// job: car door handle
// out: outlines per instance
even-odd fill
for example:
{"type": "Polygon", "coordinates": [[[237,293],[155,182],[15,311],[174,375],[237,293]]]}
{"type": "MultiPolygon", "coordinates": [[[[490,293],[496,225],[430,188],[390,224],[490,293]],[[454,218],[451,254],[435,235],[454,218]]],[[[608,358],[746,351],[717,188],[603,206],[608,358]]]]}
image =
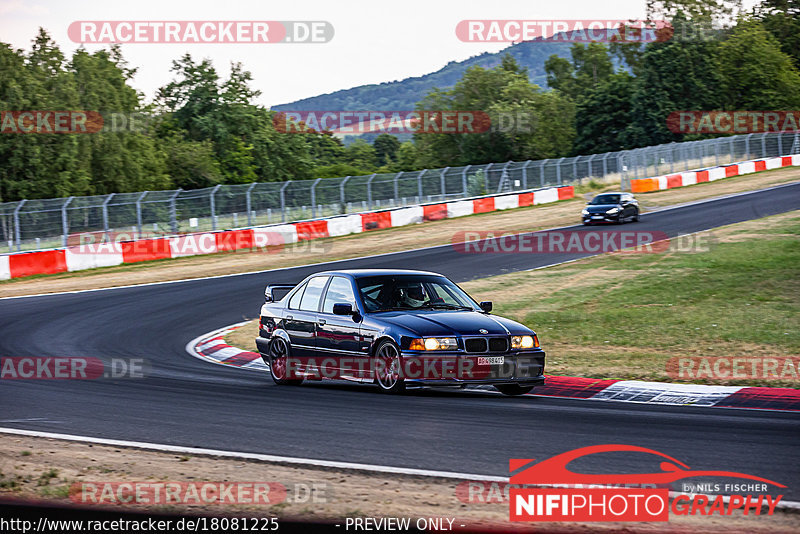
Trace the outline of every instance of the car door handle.
{"type": "Polygon", "coordinates": [[[293,318],[293,316],[291,315],[287,315],[285,318],[285,319],[290,320],[294,319],[293,318]]]}
{"type": "Polygon", "coordinates": [[[319,319],[318,322],[319,325],[322,326],[326,324],[326,320],[324,319],[319,319]]]}

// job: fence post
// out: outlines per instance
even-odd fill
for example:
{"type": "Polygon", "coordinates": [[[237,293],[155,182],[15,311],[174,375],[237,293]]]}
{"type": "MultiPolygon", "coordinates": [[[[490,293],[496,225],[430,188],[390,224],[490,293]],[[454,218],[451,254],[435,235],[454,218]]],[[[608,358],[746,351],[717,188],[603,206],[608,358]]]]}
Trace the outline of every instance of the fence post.
{"type": "MultiPolygon", "coordinates": [[[[577,156],[572,158],[573,162],[573,181],[578,180],[577,169],[577,165],[578,161],[581,156],[577,156]]],[[[581,182],[579,181],[579,183],[583,183],[581,182]]]]}
{"type": "Polygon", "coordinates": [[[246,191],[246,200],[247,222],[247,226],[253,226],[252,211],[251,192],[257,184],[257,182],[253,182],[250,186],[246,191]]]}
{"type": "Polygon", "coordinates": [[[340,195],[341,213],[346,215],[346,201],[345,188],[344,190],[345,185],[351,176],[347,175],[340,184],[340,195]]]}
{"type": "Polygon", "coordinates": [[[561,169],[561,165],[565,157],[563,157],[557,161],[557,185],[560,186],[562,185],[561,169]]]}
{"type": "Polygon", "coordinates": [[[428,169],[423,169],[419,174],[417,178],[418,180],[418,191],[419,203],[423,203],[422,196],[423,198],[423,193],[422,176],[426,173],[428,169]]]}
{"type": "Polygon", "coordinates": [[[527,160],[523,166],[522,171],[522,188],[523,190],[527,190],[527,169],[528,165],[532,163],[532,160],[527,160]]]}
{"type": "Polygon", "coordinates": [[[540,187],[544,187],[545,185],[545,165],[549,160],[550,159],[545,159],[540,162],[540,187]]]}
{"type": "Polygon", "coordinates": [[[592,164],[593,159],[598,155],[596,154],[592,154],[589,158],[588,162],[587,163],[588,172],[587,174],[587,178],[591,179],[593,175],[592,164]]]}
{"type": "Polygon", "coordinates": [[[322,178],[317,178],[311,186],[310,193],[311,199],[310,197],[312,208],[312,218],[316,218],[317,214],[316,193],[316,187],[322,178]]]}
{"type": "Polygon", "coordinates": [[[483,195],[488,194],[489,190],[489,172],[491,168],[493,165],[493,163],[489,163],[484,170],[484,191],[483,195]]]}
{"type": "Polygon", "coordinates": [[[293,181],[291,180],[287,180],[280,189],[281,216],[281,221],[286,223],[286,212],[285,191],[286,187],[293,181]]]}
{"type": "Polygon", "coordinates": [[[395,202],[398,203],[400,199],[399,190],[399,177],[403,174],[402,170],[395,175],[393,179],[393,183],[395,202]]]}
{"type": "Polygon", "coordinates": [[[440,174],[441,199],[443,202],[445,199],[446,193],[445,174],[450,167],[449,166],[444,168],[440,174]]]}
{"type": "Polygon", "coordinates": [[[782,131],[778,132],[777,136],[778,144],[778,152],[777,156],[781,156],[783,152],[783,145],[782,141],[783,133],[782,131]]]}
{"type": "Polygon", "coordinates": [[[143,222],[142,219],[141,202],[148,193],[148,191],[144,191],[136,200],[137,224],[137,233],[138,231],[137,240],[141,239],[143,222]]]}
{"type": "Polygon", "coordinates": [[[216,231],[217,229],[216,215],[215,204],[215,197],[216,193],[221,186],[221,184],[217,184],[213,189],[210,194],[210,209],[212,225],[212,231],[216,231]]]}
{"type": "Polygon", "coordinates": [[[182,190],[182,188],[180,188],[174,192],[170,199],[170,221],[171,231],[174,235],[178,233],[177,215],[176,204],[176,199],[179,194],[182,190]]]}
{"type": "Polygon", "coordinates": [[[462,181],[463,193],[463,197],[467,197],[468,195],[468,188],[467,173],[468,171],[471,167],[471,165],[467,165],[462,172],[462,181]]]}
{"type": "Polygon", "coordinates": [[[767,133],[763,133],[762,136],[762,150],[761,157],[765,157],[766,153],[766,139],[767,133]]]}
{"type": "Polygon", "coordinates": [[[375,177],[377,173],[374,173],[368,178],[367,183],[367,191],[368,209],[372,211],[372,181],[375,177]]]}
{"type": "Polygon", "coordinates": [[[750,137],[755,134],[751,133],[745,136],[745,146],[746,158],[750,160],[750,137]]]}
{"type": "MultiPolygon", "coordinates": [[[[74,198],[74,196],[69,196],[66,200],[61,209],[62,215],[62,244],[65,248],[67,246],[69,229],[67,213],[66,209],[71,202],[74,198]]],[[[19,250],[19,244],[18,246],[18,252],[19,250]]]]}
{"type": "MultiPolygon", "coordinates": [[[[501,176],[499,181],[498,179],[498,193],[503,192],[499,189],[501,189],[503,182],[504,179],[510,179],[510,177],[507,172],[507,168],[514,162],[510,159],[503,168],[501,172],[501,176]]],[[[513,190],[513,185],[512,188],[513,190]]]]}
{"type": "Polygon", "coordinates": [[[109,228],[108,215],[108,204],[110,200],[114,197],[115,193],[111,193],[102,203],[102,210],[104,233],[104,242],[108,241],[109,228]]]}
{"type": "MultiPolygon", "coordinates": [[[[15,240],[16,246],[18,253],[21,249],[21,234],[19,220],[19,213],[21,208],[27,201],[27,199],[22,199],[13,212],[14,228],[15,240]]],[[[63,235],[63,241],[65,247],[66,245],[66,230],[63,235]]],[[[64,220],[63,209],[62,205],[62,225],[64,220]]]]}

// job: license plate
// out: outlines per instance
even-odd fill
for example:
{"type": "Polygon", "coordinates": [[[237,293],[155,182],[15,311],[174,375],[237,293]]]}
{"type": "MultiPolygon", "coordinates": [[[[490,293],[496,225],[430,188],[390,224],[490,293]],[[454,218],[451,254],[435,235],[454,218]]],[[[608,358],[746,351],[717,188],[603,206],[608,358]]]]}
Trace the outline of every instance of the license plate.
{"type": "Polygon", "coordinates": [[[478,357],[478,365],[500,365],[504,364],[504,356],[498,356],[494,357],[478,357]]]}
{"type": "Polygon", "coordinates": [[[602,219],[605,218],[601,215],[592,215],[591,218],[594,219],[602,219]]]}

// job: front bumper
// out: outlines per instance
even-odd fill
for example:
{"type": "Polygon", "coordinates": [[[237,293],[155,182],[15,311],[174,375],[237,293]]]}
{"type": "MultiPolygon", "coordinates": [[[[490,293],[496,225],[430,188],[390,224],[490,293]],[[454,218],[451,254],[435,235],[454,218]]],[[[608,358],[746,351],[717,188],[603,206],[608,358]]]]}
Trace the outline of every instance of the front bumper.
{"type": "Polygon", "coordinates": [[[545,352],[541,350],[504,353],[485,353],[481,354],[469,353],[441,353],[431,354],[414,351],[402,351],[403,365],[403,378],[409,385],[448,386],[467,384],[495,385],[508,384],[531,385],[544,385],[545,352]],[[493,360],[502,357],[503,363],[484,363],[478,358],[489,358],[493,360]]]}
{"type": "Polygon", "coordinates": [[[582,215],[582,222],[585,224],[597,223],[610,222],[620,222],[621,212],[613,214],[599,213],[591,213],[588,215],[582,215]]]}

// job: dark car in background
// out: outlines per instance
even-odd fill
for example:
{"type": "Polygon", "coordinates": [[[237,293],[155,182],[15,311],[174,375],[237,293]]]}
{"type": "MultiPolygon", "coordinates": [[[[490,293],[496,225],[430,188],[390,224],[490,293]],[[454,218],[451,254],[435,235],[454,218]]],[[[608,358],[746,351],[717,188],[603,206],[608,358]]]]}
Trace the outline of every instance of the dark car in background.
{"type": "Polygon", "coordinates": [[[624,223],[626,220],[635,222],[639,220],[640,209],[638,202],[631,193],[617,192],[610,192],[597,195],[590,201],[582,211],[582,221],[584,225],[596,223],[624,223]]]}
{"type": "Polygon", "coordinates": [[[442,275],[431,272],[375,269],[332,271],[313,274],[296,286],[267,285],[256,344],[275,383],[297,385],[306,380],[336,379],[377,385],[381,391],[392,393],[403,391],[408,386],[444,386],[491,385],[506,395],[523,395],[544,382],[545,354],[534,331],[517,322],[491,314],[492,302],[478,303],[454,283],[442,275]],[[275,295],[290,288],[279,301],[275,295]]]}

